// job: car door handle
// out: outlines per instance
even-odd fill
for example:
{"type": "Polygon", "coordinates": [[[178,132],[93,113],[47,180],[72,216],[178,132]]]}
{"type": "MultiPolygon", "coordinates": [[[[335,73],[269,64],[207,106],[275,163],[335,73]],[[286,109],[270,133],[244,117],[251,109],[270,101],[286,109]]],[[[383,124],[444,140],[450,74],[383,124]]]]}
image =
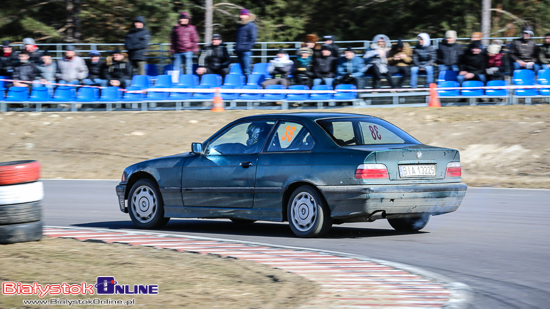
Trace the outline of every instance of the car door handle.
{"type": "Polygon", "coordinates": [[[240,165],[241,166],[244,168],[248,168],[253,165],[252,162],[241,162],[240,165]]]}

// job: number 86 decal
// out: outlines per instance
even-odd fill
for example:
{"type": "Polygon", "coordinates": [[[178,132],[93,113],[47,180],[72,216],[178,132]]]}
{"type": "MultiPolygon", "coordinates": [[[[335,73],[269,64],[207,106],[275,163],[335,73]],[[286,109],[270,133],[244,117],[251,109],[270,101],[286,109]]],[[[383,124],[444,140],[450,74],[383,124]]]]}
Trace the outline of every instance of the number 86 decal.
{"type": "Polygon", "coordinates": [[[369,129],[371,133],[372,138],[375,140],[381,140],[382,137],[378,130],[378,127],[375,125],[369,125],[369,129]]]}
{"type": "Polygon", "coordinates": [[[295,126],[289,127],[291,126],[287,126],[285,129],[285,133],[281,138],[282,141],[286,140],[290,142],[292,139],[294,133],[296,129],[296,127],[295,126]]]}

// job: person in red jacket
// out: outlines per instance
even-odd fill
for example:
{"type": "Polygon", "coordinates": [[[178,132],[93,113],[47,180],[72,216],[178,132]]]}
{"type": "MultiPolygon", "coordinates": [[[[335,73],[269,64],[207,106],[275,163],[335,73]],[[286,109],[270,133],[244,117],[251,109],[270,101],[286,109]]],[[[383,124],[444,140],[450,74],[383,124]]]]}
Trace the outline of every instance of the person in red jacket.
{"type": "Polygon", "coordinates": [[[185,74],[192,74],[193,58],[193,54],[199,52],[199,37],[195,26],[190,24],[190,18],[188,12],[182,12],[179,16],[178,21],[178,25],[174,26],[171,33],[171,48],[170,50],[174,58],[173,67],[174,70],[180,70],[183,62],[183,58],[185,58],[185,74]]]}

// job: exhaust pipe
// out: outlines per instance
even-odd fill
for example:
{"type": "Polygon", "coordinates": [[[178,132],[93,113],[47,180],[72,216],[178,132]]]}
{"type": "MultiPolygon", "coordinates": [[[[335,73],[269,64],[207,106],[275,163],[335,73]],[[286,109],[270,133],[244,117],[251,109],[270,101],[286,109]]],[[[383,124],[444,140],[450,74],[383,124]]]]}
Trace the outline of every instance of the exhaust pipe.
{"type": "Polygon", "coordinates": [[[384,219],[386,218],[386,214],[385,210],[379,210],[377,211],[376,211],[369,216],[368,219],[369,222],[373,222],[379,219],[384,219]]]}

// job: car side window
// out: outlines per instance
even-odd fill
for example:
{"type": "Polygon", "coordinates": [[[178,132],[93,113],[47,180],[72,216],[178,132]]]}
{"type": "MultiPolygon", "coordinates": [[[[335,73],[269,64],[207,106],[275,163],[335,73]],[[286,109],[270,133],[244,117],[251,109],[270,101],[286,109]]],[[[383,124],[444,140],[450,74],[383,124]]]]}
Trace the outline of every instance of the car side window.
{"type": "Polygon", "coordinates": [[[232,154],[255,153],[259,153],[274,123],[273,121],[256,121],[252,122],[249,122],[237,124],[227,130],[215,139],[209,143],[205,151],[205,155],[219,155],[232,154]]]}
{"type": "Polygon", "coordinates": [[[268,152],[289,151],[307,151],[312,149],[315,145],[315,141],[309,131],[301,124],[293,122],[280,122],[280,123],[271,141],[267,150],[268,152]]]}

